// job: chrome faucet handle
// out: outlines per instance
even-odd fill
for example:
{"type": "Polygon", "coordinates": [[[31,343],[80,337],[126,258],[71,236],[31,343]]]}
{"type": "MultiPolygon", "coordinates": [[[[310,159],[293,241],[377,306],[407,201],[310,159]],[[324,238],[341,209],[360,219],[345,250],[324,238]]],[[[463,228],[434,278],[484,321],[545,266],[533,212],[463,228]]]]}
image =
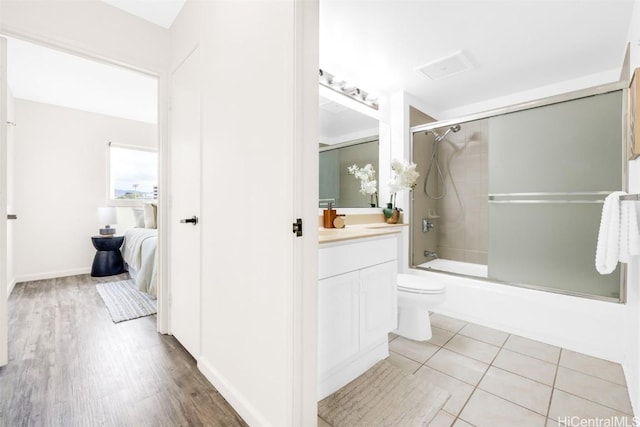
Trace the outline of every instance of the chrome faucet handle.
{"type": "Polygon", "coordinates": [[[426,233],[434,230],[435,229],[435,225],[433,221],[432,220],[427,218],[423,218],[423,225],[422,229],[423,233],[426,233]]]}

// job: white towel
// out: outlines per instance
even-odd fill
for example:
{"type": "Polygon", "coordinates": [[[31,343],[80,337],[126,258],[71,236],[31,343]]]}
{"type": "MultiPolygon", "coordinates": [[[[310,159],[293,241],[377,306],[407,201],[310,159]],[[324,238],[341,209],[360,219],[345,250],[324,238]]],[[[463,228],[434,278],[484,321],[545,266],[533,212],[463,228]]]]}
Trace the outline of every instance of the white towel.
{"type": "Polygon", "coordinates": [[[628,262],[630,256],[640,254],[640,233],[638,227],[638,222],[634,203],[620,201],[620,196],[627,194],[621,191],[612,193],[606,197],[603,207],[596,251],[595,267],[600,274],[609,274],[615,271],[618,261],[628,262]]]}
{"type": "Polygon", "coordinates": [[[620,249],[619,258],[620,262],[628,263],[631,256],[638,255],[640,254],[640,231],[638,225],[638,221],[635,201],[621,201],[620,212],[620,249]]]}

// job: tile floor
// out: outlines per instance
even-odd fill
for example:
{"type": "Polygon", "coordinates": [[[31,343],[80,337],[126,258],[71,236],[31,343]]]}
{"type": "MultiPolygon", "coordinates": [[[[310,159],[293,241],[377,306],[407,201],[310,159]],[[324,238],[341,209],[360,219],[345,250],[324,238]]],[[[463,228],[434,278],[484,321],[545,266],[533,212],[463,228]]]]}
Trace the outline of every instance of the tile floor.
{"type": "MultiPolygon", "coordinates": [[[[633,414],[621,365],[438,314],[431,314],[433,338],[425,342],[416,342],[391,334],[389,362],[450,392],[451,397],[429,426],[479,427],[526,426],[546,427],[584,425],[610,425],[629,426],[634,425],[633,414]]],[[[319,419],[319,427],[327,427],[326,423],[319,419]]]]}

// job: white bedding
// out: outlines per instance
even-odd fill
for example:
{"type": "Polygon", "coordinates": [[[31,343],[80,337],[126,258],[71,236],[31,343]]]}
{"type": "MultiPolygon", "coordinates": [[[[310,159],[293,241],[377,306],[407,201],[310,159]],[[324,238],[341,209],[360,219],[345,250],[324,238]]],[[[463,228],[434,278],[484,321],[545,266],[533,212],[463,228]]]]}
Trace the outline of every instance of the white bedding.
{"type": "Polygon", "coordinates": [[[139,290],[145,292],[156,298],[157,292],[157,229],[133,228],[124,232],[125,239],[121,250],[124,260],[127,264],[131,275],[135,279],[139,290]]]}

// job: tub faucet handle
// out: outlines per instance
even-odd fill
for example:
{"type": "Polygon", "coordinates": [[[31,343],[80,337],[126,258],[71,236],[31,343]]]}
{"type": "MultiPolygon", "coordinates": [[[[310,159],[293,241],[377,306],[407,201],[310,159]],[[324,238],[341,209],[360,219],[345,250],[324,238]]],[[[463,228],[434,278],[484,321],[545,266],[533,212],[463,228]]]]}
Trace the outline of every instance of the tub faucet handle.
{"type": "Polygon", "coordinates": [[[439,258],[438,254],[437,253],[433,251],[425,250],[423,253],[424,257],[435,259],[439,258]]]}
{"type": "Polygon", "coordinates": [[[427,218],[423,218],[423,225],[422,229],[423,233],[426,233],[434,230],[435,229],[435,225],[433,221],[431,219],[427,218]]]}

